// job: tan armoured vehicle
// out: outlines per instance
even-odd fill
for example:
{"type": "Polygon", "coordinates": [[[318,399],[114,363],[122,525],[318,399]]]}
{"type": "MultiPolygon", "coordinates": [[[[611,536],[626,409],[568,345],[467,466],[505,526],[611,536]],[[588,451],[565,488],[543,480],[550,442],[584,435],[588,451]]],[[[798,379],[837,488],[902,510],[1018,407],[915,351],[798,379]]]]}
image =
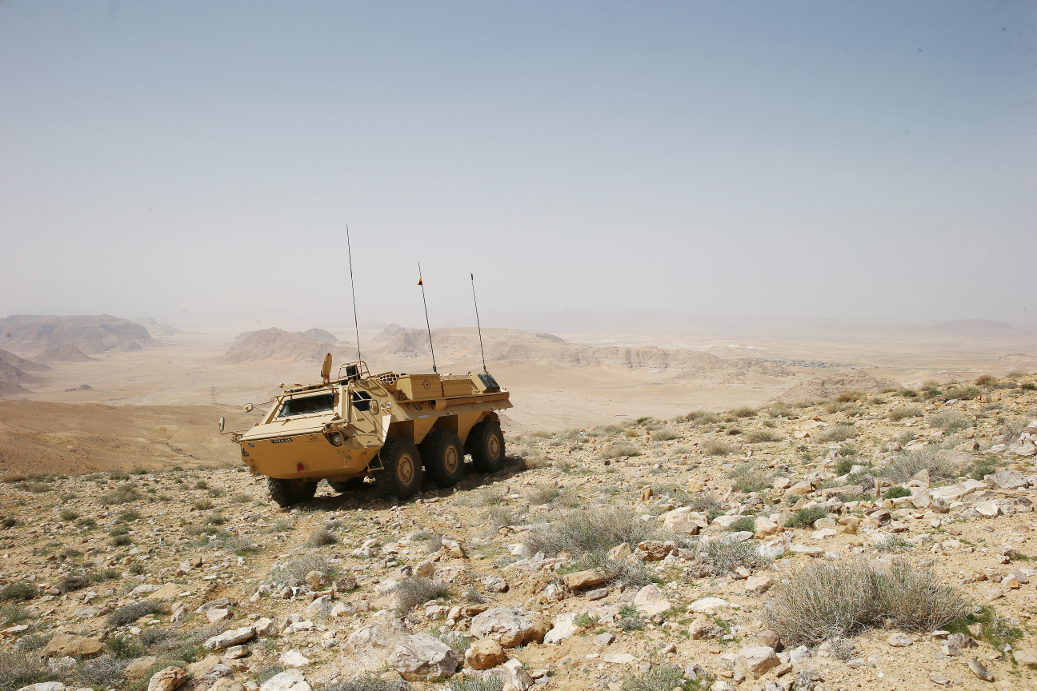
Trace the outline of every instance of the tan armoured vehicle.
{"type": "Polygon", "coordinates": [[[383,373],[371,376],[363,360],[342,365],[335,379],[330,378],[331,354],[325,358],[320,385],[286,387],[259,424],[244,432],[233,432],[232,438],[240,447],[242,460],[253,472],[267,476],[271,497],[283,508],[312,498],[320,481],[326,479],[334,490],[340,493],[359,486],[370,476],[386,495],[406,499],[419,492],[426,471],[440,488],[453,486],[463,478],[465,454],[470,455],[477,470],[488,473],[500,471],[505,465],[505,443],[496,411],[512,407],[508,392],[502,391],[490,373],[459,375],[383,373]]]}

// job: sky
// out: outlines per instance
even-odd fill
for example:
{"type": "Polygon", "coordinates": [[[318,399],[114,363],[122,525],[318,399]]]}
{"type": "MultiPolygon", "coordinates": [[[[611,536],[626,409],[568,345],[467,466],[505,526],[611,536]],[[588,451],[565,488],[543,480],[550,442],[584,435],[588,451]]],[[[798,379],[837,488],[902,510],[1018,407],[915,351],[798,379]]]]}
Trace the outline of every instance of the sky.
{"type": "Polygon", "coordinates": [[[709,319],[811,319],[937,321],[978,317],[1037,327],[1037,2],[560,1],[176,2],[0,0],[0,313],[147,315],[175,325],[244,324],[301,328],[352,321],[346,227],[350,229],[359,317],[362,323],[423,324],[418,272],[420,261],[432,327],[473,324],[470,275],[475,274],[483,325],[537,329],[651,327],[677,334],[709,319]]]}

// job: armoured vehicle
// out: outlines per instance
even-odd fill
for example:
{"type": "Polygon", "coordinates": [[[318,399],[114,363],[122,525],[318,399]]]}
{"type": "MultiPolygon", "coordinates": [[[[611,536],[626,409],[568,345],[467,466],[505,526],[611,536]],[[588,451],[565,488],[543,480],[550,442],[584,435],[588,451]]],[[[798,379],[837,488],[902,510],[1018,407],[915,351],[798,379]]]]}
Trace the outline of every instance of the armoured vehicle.
{"type": "Polygon", "coordinates": [[[419,492],[426,471],[440,488],[455,485],[463,478],[465,454],[470,455],[477,470],[490,473],[503,469],[505,462],[505,443],[496,411],[512,407],[509,392],[503,391],[488,372],[462,375],[370,373],[362,360],[341,365],[335,378],[331,378],[331,354],[325,356],[321,384],[285,387],[261,422],[245,432],[232,432],[232,440],[240,446],[242,460],[253,472],[267,476],[270,495],[283,508],[312,498],[321,479],[326,480],[336,492],[345,492],[372,477],[385,495],[405,499],[419,492]]]}

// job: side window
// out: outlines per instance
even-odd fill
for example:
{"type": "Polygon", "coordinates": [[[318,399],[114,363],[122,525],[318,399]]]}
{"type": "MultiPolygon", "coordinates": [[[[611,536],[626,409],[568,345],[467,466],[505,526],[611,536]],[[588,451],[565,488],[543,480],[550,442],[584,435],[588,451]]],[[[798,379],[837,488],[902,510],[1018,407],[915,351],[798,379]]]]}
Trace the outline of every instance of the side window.
{"type": "Polygon", "coordinates": [[[352,394],[352,404],[355,409],[362,412],[369,412],[372,401],[372,397],[369,393],[362,391],[357,391],[352,394]]]}

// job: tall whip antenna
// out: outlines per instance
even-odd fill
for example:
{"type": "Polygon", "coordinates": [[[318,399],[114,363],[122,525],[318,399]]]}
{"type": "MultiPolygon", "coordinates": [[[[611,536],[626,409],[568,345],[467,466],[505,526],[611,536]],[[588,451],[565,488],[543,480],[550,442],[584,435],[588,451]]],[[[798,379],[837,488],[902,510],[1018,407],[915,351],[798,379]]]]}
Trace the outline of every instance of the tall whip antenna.
{"type": "Polygon", "coordinates": [[[433,368],[433,372],[437,374],[437,371],[430,327],[427,309],[427,303],[425,299],[425,295],[422,274],[421,276],[420,262],[418,262],[419,274],[419,280],[418,284],[421,288],[424,308],[430,345],[430,350],[432,354],[433,368]]]}
{"type": "Polygon", "coordinates": [[[486,365],[484,348],[483,345],[483,341],[481,333],[481,325],[478,311],[474,279],[474,274],[470,274],[471,278],[473,295],[473,302],[475,306],[475,310],[477,319],[477,325],[479,336],[483,367],[484,374],[488,372],[486,365]]]}
{"type": "Polygon", "coordinates": [[[346,226],[348,258],[351,288],[353,304],[354,319],[356,331],[357,344],[357,358],[359,362],[361,360],[359,332],[355,294],[355,287],[353,279],[353,274],[351,256],[351,247],[348,224],[346,226]]]}

